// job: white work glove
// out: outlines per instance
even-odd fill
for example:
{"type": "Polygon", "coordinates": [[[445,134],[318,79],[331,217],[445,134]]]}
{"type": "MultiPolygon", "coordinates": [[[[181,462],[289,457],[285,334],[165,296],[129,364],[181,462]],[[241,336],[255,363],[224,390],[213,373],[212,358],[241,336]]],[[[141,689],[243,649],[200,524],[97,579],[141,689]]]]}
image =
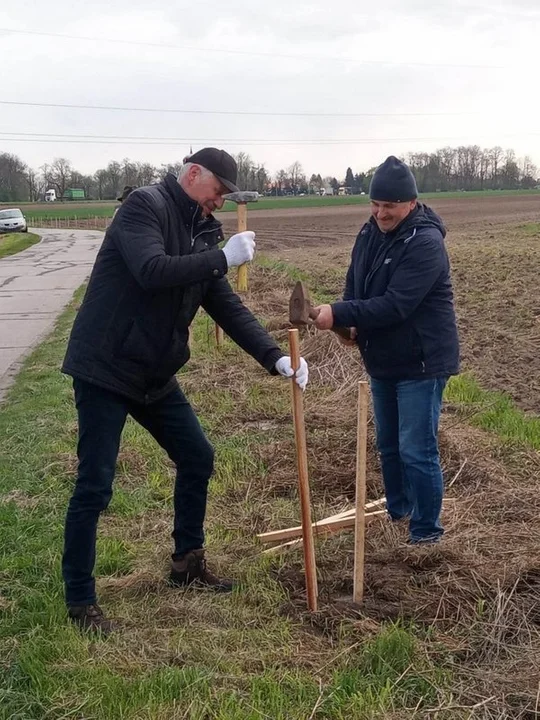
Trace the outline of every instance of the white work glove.
{"type": "MultiPolygon", "coordinates": [[[[300,359],[300,366],[296,372],[295,381],[303,391],[307,387],[309,372],[307,363],[302,356],[300,359]]],[[[278,373],[284,377],[288,377],[289,378],[293,376],[294,372],[291,365],[291,358],[288,356],[284,356],[277,361],[275,367],[278,373]]]]}
{"type": "Polygon", "coordinates": [[[245,231],[234,235],[229,239],[223,249],[227,262],[229,268],[241,265],[252,260],[255,252],[255,233],[251,231],[245,231]]]}

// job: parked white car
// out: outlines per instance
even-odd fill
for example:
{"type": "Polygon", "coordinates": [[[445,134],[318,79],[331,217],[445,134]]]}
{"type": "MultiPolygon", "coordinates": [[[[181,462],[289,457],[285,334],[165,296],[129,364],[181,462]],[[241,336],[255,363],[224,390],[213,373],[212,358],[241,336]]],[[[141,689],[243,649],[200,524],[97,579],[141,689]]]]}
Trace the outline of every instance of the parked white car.
{"type": "Polygon", "coordinates": [[[28,229],[26,220],[21,210],[17,208],[10,209],[0,209],[0,233],[23,232],[27,232],[28,229]]]}

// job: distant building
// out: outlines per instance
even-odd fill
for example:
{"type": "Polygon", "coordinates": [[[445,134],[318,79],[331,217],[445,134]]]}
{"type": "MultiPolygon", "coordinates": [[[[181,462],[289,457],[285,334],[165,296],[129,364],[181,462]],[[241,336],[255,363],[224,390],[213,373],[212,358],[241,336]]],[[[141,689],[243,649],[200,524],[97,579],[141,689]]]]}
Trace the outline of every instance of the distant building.
{"type": "Polygon", "coordinates": [[[63,198],[67,200],[85,200],[85,193],[84,189],[76,188],[69,188],[64,191],[63,198]]]}

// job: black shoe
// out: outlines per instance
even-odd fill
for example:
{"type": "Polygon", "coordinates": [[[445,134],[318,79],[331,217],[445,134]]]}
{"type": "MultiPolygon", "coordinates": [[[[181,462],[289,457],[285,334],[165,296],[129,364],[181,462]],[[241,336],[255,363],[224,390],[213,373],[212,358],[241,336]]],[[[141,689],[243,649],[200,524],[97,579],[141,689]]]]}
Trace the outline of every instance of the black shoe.
{"type": "Polygon", "coordinates": [[[224,593],[233,591],[234,584],[231,580],[220,578],[215,575],[207,568],[205,556],[205,552],[202,548],[188,552],[179,558],[173,560],[171,566],[171,570],[169,578],[169,584],[175,587],[184,587],[192,584],[196,586],[205,587],[214,591],[224,593]]]}
{"type": "Polygon", "coordinates": [[[412,537],[407,540],[407,545],[415,546],[416,545],[428,545],[437,544],[441,541],[442,537],[441,535],[432,535],[428,536],[419,538],[412,538],[412,537]]]}
{"type": "Polygon", "coordinates": [[[114,623],[110,620],[106,619],[101,608],[97,605],[85,605],[81,606],[72,606],[68,607],[68,613],[70,620],[82,630],[107,635],[111,633],[115,628],[114,623]]]}

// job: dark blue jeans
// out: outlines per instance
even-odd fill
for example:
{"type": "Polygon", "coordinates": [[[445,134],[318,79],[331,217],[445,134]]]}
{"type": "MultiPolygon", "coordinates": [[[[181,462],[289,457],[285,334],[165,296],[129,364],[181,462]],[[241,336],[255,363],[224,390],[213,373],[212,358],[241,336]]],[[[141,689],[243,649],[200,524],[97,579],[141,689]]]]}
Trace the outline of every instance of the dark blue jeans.
{"type": "Polygon", "coordinates": [[[83,605],[96,603],[95,582],[93,575],[96,553],[96,533],[100,513],[107,508],[112,496],[112,488],[121,436],[128,414],[151,433],[176,465],[177,471],[174,494],[174,557],[203,546],[204,540],[203,526],[206,508],[208,482],[213,470],[213,449],[206,437],[193,410],[182,392],[178,389],[153,404],[140,405],[122,396],[75,378],[74,387],[79,427],[78,453],[79,463],[75,488],[68,507],[65,529],[65,540],[62,567],[68,605],[83,605]]]}
{"type": "Polygon", "coordinates": [[[447,381],[447,377],[422,380],[390,381],[371,379],[371,383],[378,450],[380,454],[388,514],[395,520],[410,516],[410,537],[413,542],[428,539],[438,539],[443,533],[440,518],[443,494],[443,482],[437,438],[443,391],[447,381]]]}

